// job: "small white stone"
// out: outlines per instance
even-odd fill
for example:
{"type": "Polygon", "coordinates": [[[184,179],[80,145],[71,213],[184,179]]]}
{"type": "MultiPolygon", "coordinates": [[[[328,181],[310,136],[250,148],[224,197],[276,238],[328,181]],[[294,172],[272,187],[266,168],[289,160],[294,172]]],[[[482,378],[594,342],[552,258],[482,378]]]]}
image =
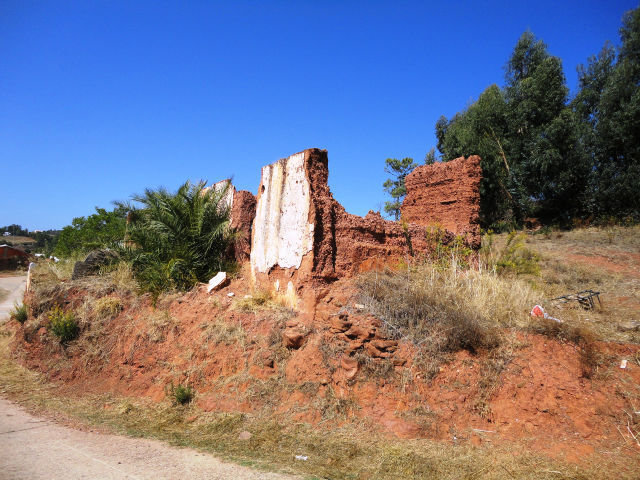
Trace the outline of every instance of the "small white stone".
{"type": "Polygon", "coordinates": [[[231,292],[227,293],[228,298],[229,297],[231,297],[235,296],[235,293],[234,292],[231,292]]]}

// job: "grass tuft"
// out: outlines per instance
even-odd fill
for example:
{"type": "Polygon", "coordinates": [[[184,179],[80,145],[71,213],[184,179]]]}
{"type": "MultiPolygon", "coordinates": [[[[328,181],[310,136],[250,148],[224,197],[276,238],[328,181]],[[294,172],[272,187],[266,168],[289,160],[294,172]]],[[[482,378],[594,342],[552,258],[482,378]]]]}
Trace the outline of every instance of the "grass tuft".
{"type": "Polygon", "coordinates": [[[103,319],[110,319],[115,317],[124,309],[122,302],[119,298],[113,297],[102,297],[94,302],[93,309],[97,317],[103,319]]]}
{"type": "Polygon", "coordinates": [[[10,313],[10,318],[16,320],[21,324],[25,323],[28,317],[28,312],[27,305],[23,304],[19,305],[14,303],[14,309],[10,313]]]}

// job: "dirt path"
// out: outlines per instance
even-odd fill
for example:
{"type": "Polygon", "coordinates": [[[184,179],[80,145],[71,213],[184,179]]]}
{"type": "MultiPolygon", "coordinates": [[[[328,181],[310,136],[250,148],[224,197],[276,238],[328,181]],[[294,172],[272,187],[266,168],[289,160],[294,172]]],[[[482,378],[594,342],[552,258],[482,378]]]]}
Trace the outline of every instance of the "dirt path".
{"type": "Polygon", "coordinates": [[[7,298],[0,303],[0,323],[2,323],[9,318],[9,313],[13,308],[15,302],[21,302],[26,283],[26,275],[22,276],[8,276],[0,277],[0,289],[6,290],[10,292],[7,298]]]}
{"type": "Polygon", "coordinates": [[[246,467],[225,463],[209,455],[190,449],[173,448],[157,441],[130,438],[76,430],[58,425],[48,420],[32,416],[15,404],[0,398],[0,476],[3,480],[96,479],[110,480],[167,479],[236,479],[240,480],[257,479],[293,479],[298,477],[257,471],[246,467]]]}

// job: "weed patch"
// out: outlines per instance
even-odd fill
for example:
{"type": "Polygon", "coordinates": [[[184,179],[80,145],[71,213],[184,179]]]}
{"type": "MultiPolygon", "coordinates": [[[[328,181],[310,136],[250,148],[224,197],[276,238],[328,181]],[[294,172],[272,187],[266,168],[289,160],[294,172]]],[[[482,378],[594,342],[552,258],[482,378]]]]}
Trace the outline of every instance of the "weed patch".
{"type": "Polygon", "coordinates": [[[524,274],[539,275],[540,271],[539,261],[540,257],[534,252],[525,246],[527,237],[525,233],[519,233],[514,230],[507,235],[505,243],[501,248],[497,248],[494,243],[493,234],[490,230],[483,238],[483,242],[480,254],[484,261],[487,268],[494,269],[501,274],[524,274]]]}
{"type": "Polygon", "coordinates": [[[201,337],[203,341],[203,347],[211,343],[215,345],[220,344],[224,344],[228,345],[237,344],[244,345],[246,338],[246,333],[240,324],[229,323],[224,321],[217,320],[211,323],[207,322],[201,323],[202,333],[201,337]]]}
{"type": "Polygon", "coordinates": [[[147,333],[148,339],[152,342],[160,343],[165,341],[169,332],[177,332],[178,326],[177,322],[170,314],[168,310],[154,310],[148,318],[148,320],[150,327],[147,333]]]}

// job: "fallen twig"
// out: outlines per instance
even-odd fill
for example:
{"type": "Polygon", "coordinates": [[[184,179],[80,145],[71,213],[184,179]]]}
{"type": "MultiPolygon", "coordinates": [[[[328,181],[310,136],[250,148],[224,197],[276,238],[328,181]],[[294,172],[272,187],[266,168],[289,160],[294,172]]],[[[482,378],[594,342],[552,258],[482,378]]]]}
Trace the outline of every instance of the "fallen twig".
{"type": "Polygon", "coordinates": [[[615,426],[616,428],[619,432],[625,443],[626,445],[626,437],[625,437],[620,429],[616,424],[615,426]]]}
{"type": "Polygon", "coordinates": [[[632,437],[633,437],[636,442],[637,445],[640,446],[640,443],[637,438],[634,434],[630,428],[630,425],[628,420],[627,425],[627,429],[632,437]]]}

